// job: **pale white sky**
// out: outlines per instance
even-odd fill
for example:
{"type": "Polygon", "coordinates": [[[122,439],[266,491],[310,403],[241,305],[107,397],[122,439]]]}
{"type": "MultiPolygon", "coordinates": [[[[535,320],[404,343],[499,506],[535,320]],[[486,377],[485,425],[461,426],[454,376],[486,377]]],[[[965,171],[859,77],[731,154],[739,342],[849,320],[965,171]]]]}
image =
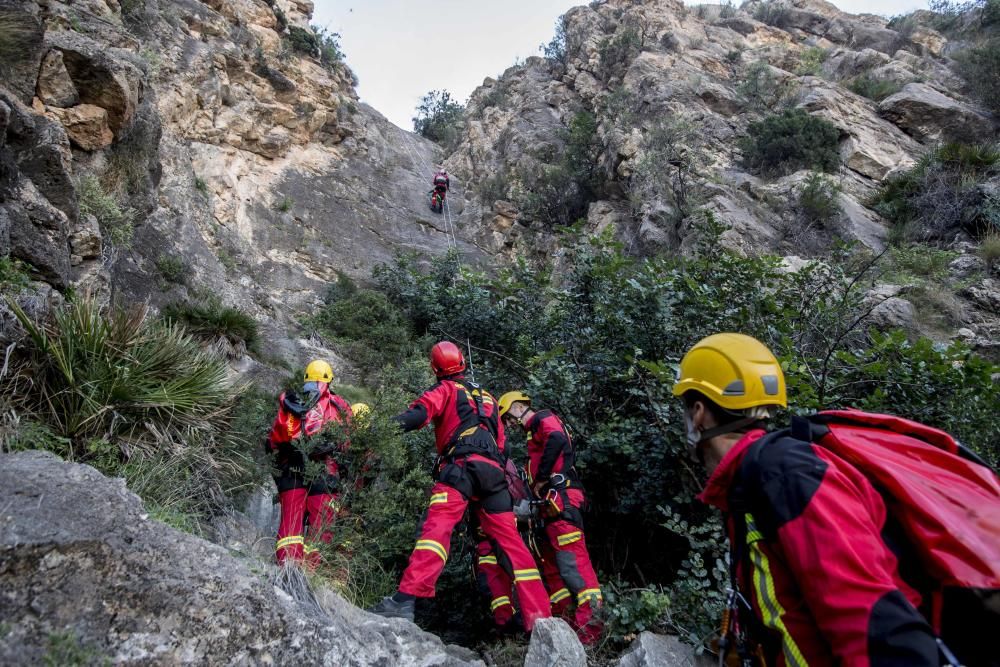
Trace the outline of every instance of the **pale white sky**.
{"type": "MultiPolygon", "coordinates": [[[[411,119],[420,98],[432,89],[447,89],[462,103],[487,76],[496,76],[517,60],[539,54],[538,45],[551,39],[556,19],[569,8],[586,3],[582,0],[434,0],[427,2],[412,0],[315,0],[313,23],[342,34],[341,43],[349,64],[360,79],[358,91],[362,99],[404,129],[412,129],[411,119]]],[[[926,0],[837,0],[833,3],[845,11],[855,13],[866,12],[890,16],[926,6],[926,0]]]]}

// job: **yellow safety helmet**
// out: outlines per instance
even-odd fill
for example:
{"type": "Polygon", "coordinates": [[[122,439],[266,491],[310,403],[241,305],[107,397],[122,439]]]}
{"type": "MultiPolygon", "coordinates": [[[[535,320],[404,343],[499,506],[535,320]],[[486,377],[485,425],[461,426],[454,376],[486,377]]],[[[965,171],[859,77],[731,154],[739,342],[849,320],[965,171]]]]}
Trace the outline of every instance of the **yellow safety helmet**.
{"type": "Polygon", "coordinates": [[[371,410],[370,406],[364,403],[359,402],[351,405],[352,414],[356,418],[364,417],[370,414],[371,410]]]}
{"type": "Polygon", "coordinates": [[[530,397],[521,391],[511,391],[504,394],[500,397],[498,402],[499,406],[499,417],[503,417],[509,410],[514,402],[520,402],[530,406],[531,402],[530,397]]]}
{"type": "Polygon", "coordinates": [[[305,370],[303,380],[305,382],[322,382],[327,384],[331,383],[334,378],[334,373],[329,363],[323,360],[314,360],[308,364],[305,370]]]}
{"type": "Polygon", "coordinates": [[[693,346],[681,360],[677,381],[673,387],[673,395],[679,397],[689,390],[697,390],[724,409],[735,411],[741,411],[760,406],[776,406],[787,407],[787,400],[785,380],[779,363],[774,355],[763,343],[747,335],[732,333],[721,333],[706,337],[693,346]]]}

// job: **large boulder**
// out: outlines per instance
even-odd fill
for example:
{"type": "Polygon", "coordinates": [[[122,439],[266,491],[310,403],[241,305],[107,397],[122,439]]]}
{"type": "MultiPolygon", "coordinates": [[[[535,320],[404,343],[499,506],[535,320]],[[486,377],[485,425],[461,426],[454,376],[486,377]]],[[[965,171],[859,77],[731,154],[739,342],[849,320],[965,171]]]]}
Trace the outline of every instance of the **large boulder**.
{"type": "Polygon", "coordinates": [[[952,98],[923,83],[909,83],[899,92],[883,100],[879,106],[879,113],[919,141],[933,141],[948,140],[970,142],[986,140],[992,136],[994,127],[992,120],[966,104],[952,98]]]}
{"type": "Polygon", "coordinates": [[[22,103],[29,104],[34,94],[40,65],[44,51],[40,48],[44,33],[40,9],[37,3],[30,0],[3,0],[0,4],[0,24],[4,33],[0,40],[0,83],[10,89],[22,103]]]}
{"type": "Polygon", "coordinates": [[[557,618],[548,618],[537,621],[532,631],[528,652],[525,658],[524,667],[583,667],[587,664],[586,653],[577,635],[564,620],[557,618]]]}
{"type": "Polygon", "coordinates": [[[48,112],[57,119],[64,127],[71,142],[79,148],[86,151],[94,151],[102,149],[108,146],[113,142],[114,136],[109,127],[107,111],[101,107],[89,104],[82,104],[69,108],[51,107],[48,112]]]}
{"type": "Polygon", "coordinates": [[[0,520],[0,615],[6,626],[0,637],[0,663],[7,665],[41,665],[55,636],[93,661],[128,665],[229,664],[422,665],[483,665],[467,650],[443,645],[439,639],[400,619],[383,619],[361,611],[327,589],[311,590],[297,568],[281,569],[237,559],[224,548],[149,519],[139,498],[128,490],[121,479],[108,479],[89,466],[63,462],[47,452],[24,452],[0,456],[0,484],[5,498],[0,520]]]}

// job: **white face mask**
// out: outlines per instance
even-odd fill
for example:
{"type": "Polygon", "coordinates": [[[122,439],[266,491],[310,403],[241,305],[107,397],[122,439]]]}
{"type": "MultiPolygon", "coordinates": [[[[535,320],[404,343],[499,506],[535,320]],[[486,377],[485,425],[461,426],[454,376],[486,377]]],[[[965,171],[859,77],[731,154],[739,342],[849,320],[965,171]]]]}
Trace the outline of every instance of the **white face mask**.
{"type": "Polygon", "coordinates": [[[694,455],[702,438],[701,433],[695,425],[693,420],[689,413],[686,409],[684,412],[684,418],[688,448],[692,453],[694,455]]]}

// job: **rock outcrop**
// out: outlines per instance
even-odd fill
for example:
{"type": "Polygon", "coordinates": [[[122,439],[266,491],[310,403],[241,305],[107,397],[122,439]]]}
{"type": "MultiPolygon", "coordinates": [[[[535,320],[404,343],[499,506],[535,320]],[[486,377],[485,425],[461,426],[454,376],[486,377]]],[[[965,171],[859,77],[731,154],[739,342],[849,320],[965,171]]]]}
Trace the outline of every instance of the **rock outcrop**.
{"type": "Polygon", "coordinates": [[[88,466],[66,463],[45,452],[0,455],[0,485],[6,492],[0,519],[0,615],[5,621],[0,638],[0,662],[6,665],[42,664],[56,644],[68,645],[95,664],[279,664],[469,666],[484,664],[466,649],[445,646],[437,638],[402,620],[380,618],[363,612],[328,590],[310,591],[298,569],[284,571],[234,558],[226,549],[154,521],[144,513],[140,499],[126,489],[122,480],[107,479],[88,466]]]}
{"type": "Polygon", "coordinates": [[[586,653],[577,635],[564,620],[557,618],[549,618],[537,621],[532,632],[528,651],[524,663],[524,667],[585,667],[587,663],[586,653]]]}

